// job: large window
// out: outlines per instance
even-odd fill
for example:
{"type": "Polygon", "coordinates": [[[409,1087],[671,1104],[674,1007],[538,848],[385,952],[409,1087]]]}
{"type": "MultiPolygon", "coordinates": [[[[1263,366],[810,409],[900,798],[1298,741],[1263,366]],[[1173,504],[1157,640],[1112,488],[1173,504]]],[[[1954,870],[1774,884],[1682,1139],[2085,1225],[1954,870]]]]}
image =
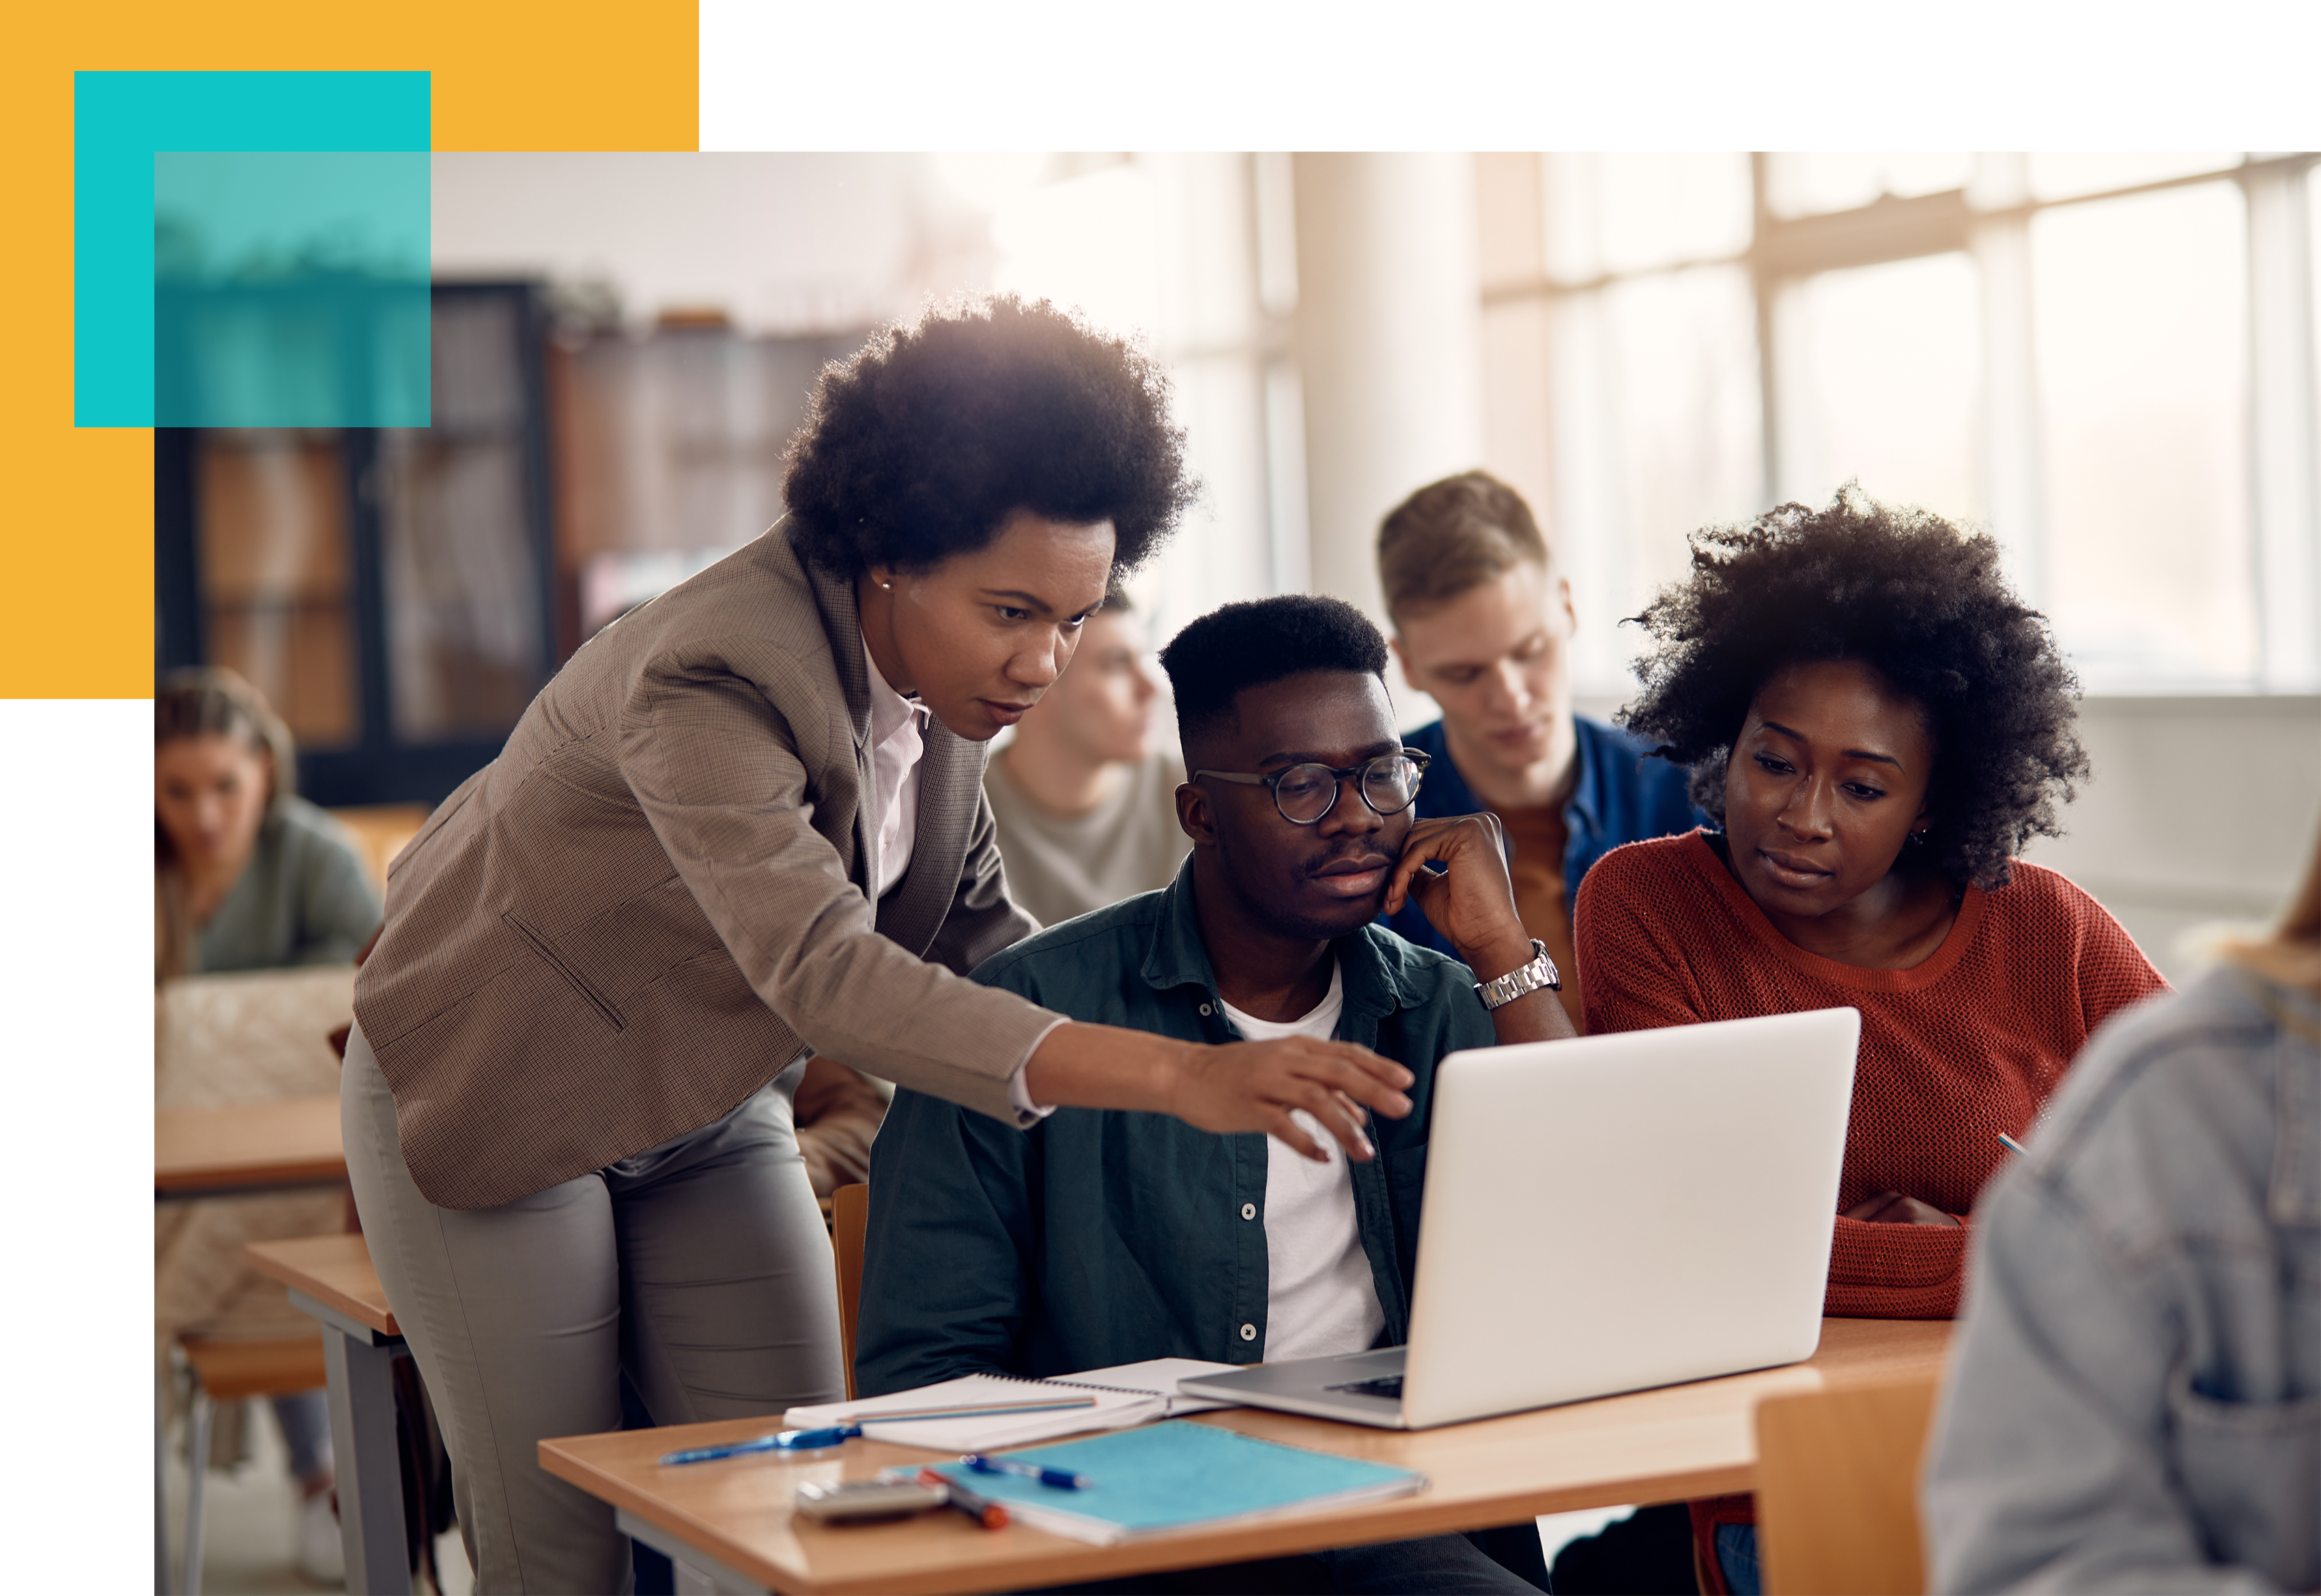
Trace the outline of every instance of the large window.
{"type": "Polygon", "coordinates": [[[2313,157],[2226,154],[1479,156],[1489,462],[1534,497],[1567,556],[1582,618],[1576,668],[1583,693],[1625,697],[1635,636],[1616,625],[1683,570],[1688,534],[1790,499],[1823,504],[1843,483],[1984,525],[2002,541],[2015,580],[2048,614],[2088,687],[2101,691],[2321,689],[2321,528],[2316,528],[2316,305],[2321,305],[2313,157]]]}
{"type": "Polygon", "coordinates": [[[1307,579],[1300,390],[1289,351],[1288,321],[1297,295],[1287,156],[1229,153],[1037,157],[1008,173],[1000,158],[939,157],[938,167],[988,214],[993,287],[1079,307],[1099,327],[1141,335],[1170,373],[1191,466],[1206,490],[1179,534],[1134,585],[1157,640],[1223,603],[1304,588],[1307,579]]]}

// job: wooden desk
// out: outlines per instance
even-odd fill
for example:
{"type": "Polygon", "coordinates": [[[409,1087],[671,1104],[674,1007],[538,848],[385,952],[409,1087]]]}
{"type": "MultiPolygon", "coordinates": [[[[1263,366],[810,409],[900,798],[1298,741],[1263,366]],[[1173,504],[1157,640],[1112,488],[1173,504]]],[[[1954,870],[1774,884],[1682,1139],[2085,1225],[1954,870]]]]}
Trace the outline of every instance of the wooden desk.
{"type": "Polygon", "coordinates": [[[406,1348],[361,1235],[348,1234],[250,1244],[246,1258],[256,1271],[287,1285],[292,1303],[324,1326],[324,1352],[343,1554],[350,1591],[404,1596],[411,1591],[392,1365],[406,1348]]]}
{"type": "Polygon", "coordinates": [[[263,1101],[214,1108],[168,1109],[155,1113],[155,1189],[157,1200],[223,1196],[343,1182],[346,1175],[337,1096],[263,1101]]]}
{"type": "Polygon", "coordinates": [[[791,1519],[792,1491],[802,1481],[866,1477],[881,1465],[930,1461],[925,1450],[861,1441],[796,1459],[760,1455],[704,1464],[663,1468],[654,1460],[676,1447],[724,1443],[767,1432],[763,1418],[542,1441],[542,1467],[614,1505],[622,1529],[676,1558],[717,1590],[829,1596],[856,1592],[973,1592],[1015,1590],[1504,1525],[1549,1512],[1751,1490],[1754,1473],[1753,1407],[1764,1396],[1938,1373],[1951,1327],[1947,1322],[1826,1319],[1817,1354],[1807,1363],[1415,1433],[1381,1430],[1250,1409],[1226,1409],[1198,1419],[1279,1441],[1415,1468],[1430,1477],[1426,1491],[1391,1502],[1111,1547],[1095,1547],[1018,1526],[991,1534],[949,1512],[874,1527],[824,1527],[791,1519]]]}

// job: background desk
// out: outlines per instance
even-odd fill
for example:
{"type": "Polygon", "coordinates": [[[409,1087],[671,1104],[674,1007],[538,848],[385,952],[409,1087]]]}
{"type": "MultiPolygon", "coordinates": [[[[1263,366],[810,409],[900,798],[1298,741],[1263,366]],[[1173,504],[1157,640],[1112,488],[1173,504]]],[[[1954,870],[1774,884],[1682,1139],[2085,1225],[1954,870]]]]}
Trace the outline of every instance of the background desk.
{"type": "Polygon", "coordinates": [[[1386,1431],[1249,1409],[1222,1410],[1199,1420],[1296,1445],[1415,1468],[1431,1479],[1424,1493],[1387,1503],[1124,1546],[1098,1548],[1019,1527],[990,1534],[948,1511],[876,1527],[826,1527],[792,1520],[792,1491],[802,1481],[866,1477],[881,1465],[931,1461],[924,1450],[860,1441],[796,1460],[764,1455],[678,1468],[657,1464],[663,1452],[766,1434],[766,1418],[542,1441],[542,1467],[614,1505],[623,1529],[709,1576],[717,1591],[778,1591],[804,1596],[859,1592],[973,1592],[1011,1590],[1485,1528],[1557,1511],[1749,1491],[1754,1478],[1753,1408],[1766,1395],[1929,1376],[1940,1372],[1949,1322],[1826,1319],[1815,1358],[1800,1364],[1419,1432],[1386,1431]]]}
{"type": "Polygon", "coordinates": [[[157,1200],[237,1195],[339,1183],[347,1179],[337,1096],[250,1102],[222,1107],[170,1108],[156,1111],[154,1190],[157,1200]]]}
{"type": "Polygon", "coordinates": [[[393,1373],[394,1360],[405,1353],[405,1342],[360,1233],[254,1243],[246,1251],[252,1267],[289,1287],[290,1302],[323,1324],[341,1539],[349,1591],[377,1596],[407,1596],[411,1586],[393,1373]]]}

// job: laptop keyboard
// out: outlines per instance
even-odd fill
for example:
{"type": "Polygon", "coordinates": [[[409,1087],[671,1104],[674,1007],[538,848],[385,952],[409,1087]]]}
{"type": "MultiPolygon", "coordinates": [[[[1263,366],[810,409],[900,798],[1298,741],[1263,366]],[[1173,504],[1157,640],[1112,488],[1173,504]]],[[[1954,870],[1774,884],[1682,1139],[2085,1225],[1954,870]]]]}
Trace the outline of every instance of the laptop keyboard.
{"type": "Polygon", "coordinates": [[[1329,1386],[1324,1389],[1333,1391],[1342,1391],[1400,1401],[1403,1391],[1403,1376],[1397,1375],[1329,1386]]]}

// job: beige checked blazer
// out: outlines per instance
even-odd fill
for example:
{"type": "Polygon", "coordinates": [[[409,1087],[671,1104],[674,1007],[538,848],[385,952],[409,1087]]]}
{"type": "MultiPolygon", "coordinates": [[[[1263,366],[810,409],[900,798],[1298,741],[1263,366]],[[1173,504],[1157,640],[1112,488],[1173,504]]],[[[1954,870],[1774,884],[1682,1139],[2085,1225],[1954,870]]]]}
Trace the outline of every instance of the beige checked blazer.
{"type": "Polygon", "coordinates": [[[920,771],[915,842],[908,874],[875,909],[865,884],[877,880],[869,680],[852,587],[801,560],[781,523],[739,552],[608,627],[583,647],[528,707],[499,757],[451,794],[391,868],[384,932],[356,980],[355,1011],[396,1099],[402,1151],[417,1187],[440,1207],[496,1207],[713,1123],[809,1050],[1012,1122],[1008,1079],[1056,1015],[960,976],[1037,926],[1008,901],[981,779],[986,749],[931,723],[920,771]]]}

